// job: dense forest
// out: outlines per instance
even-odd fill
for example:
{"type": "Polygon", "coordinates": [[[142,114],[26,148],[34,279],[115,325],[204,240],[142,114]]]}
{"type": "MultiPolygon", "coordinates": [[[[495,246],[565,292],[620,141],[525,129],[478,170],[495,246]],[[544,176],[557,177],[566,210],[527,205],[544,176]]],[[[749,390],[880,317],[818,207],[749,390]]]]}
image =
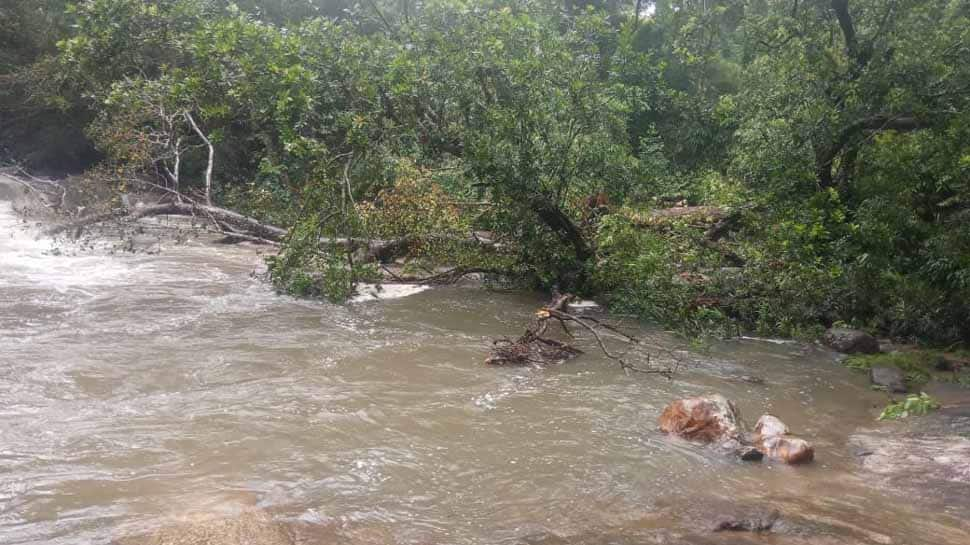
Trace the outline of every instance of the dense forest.
{"type": "Polygon", "coordinates": [[[38,174],[80,174],[119,195],[136,187],[171,193],[173,199],[230,211],[286,230],[269,271],[279,289],[302,295],[345,299],[359,282],[380,276],[383,262],[405,263],[404,274],[442,282],[472,271],[528,287],[601,297],[614,309],[692,332],[809,336],[840,322],[901,339],[947,344],[970,340],[970,3],[966,0],[423,0],[75,0],[4,0],[0,5],[0,155],[38,174]]]}

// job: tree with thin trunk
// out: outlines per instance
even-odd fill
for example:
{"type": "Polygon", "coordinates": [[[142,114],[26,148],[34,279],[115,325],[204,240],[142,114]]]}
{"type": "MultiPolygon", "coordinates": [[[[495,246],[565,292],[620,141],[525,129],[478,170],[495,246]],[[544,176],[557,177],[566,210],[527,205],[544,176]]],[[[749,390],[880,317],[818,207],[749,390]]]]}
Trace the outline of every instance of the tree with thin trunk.
{"type": "Polygon", "coordinates": [[[211,141],[201,129],[190,112],[187,111],[183,114],[193,130],[203,142],[208,151],[208,159],[205,174],[205,200],[207,205],[212,206],[211,192],[212,186],[212,178],[215,156],[215,150],[211,141]]]}

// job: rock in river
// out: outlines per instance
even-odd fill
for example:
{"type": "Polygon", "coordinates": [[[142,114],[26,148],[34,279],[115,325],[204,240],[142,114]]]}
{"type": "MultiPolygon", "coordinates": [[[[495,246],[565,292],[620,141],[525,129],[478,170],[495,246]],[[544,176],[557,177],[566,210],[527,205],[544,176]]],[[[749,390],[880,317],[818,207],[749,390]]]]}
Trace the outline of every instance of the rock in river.
{"type": "Polygon", "coordinates": [[[799,464],[811,462],[814,458],[814,449],[812,445],[803,439],[791,435],[788,426],[775,416],[766,414],[759,419],[755,427],[755,443],[767,459],[779,461],[789,464],[799,464]]]}
{"type": "Polygon", "coordinates": [[[765,458],[791,464],[809,463],[814,459],[814,447],[803,439],[791,435],[788,427],[779,419],[771,415],[764,415],[757,422],[754,436],[750,440],[745,437],[740,413],[733,403],[720,395],[676,400],[666,407],[660,417],[660,431],[674,434],[686,439],[717,444],[726,450],[733,451],[743,461],[755,461],[765,458]]]}
{"type": "Polygon", "coordinates": [[[870,335],[861,331],[848,328],[835,327],[826,331],[822,339],[824,344],[837,351],[848,354],[853,354],[857,353],[870,354],[878,353],[880,349],[878,341],[870,335]]]}
{"type": "Polygon", "coordinates": [[[755,432],[759,437],[764,438],[775,436],[790,434],[790,431],[786,424],[776,417],[769,414],[764,414],[757,422],[755,426],[755,432]]]}
{"type": "Polygon", "coordinates": [[[870,380],[873,385],[883,388],[889,392],[899,393],[903,393],[907,392],[907,388],[902,370],[896,367],[888,366],[873,366],[870,370],[870,380]]]}
{"type": "Polygon", "coordinates": [[[731,514],[720,516],[712,529],[714,532],[731,531],[766,532],[771,530],[781,517],[780,512],[776,510],[764,511],[766,512],[752,513],[743,515],[731,514]]]}
{"type": "Polygon", "coordinates": [[[167,526],[162,527],[147,535],[124,537],[113,541],[111,545],[239,545],[243,544],[264,545],[294,545],[294,540],[286,528],[267,513],[257,509],[246,509],[237,514],[221,516],[214,514],[187,514],[167,526]]]}
{"type": "Polygon", "coordinates": [[[709,443],[735,441],[741,436],[740,414],[734,404],[723,396],[715,394],[708,396],[676,400],[666,407],[660,417],[660,431],[674,434],[687,439],[709,443]]]}

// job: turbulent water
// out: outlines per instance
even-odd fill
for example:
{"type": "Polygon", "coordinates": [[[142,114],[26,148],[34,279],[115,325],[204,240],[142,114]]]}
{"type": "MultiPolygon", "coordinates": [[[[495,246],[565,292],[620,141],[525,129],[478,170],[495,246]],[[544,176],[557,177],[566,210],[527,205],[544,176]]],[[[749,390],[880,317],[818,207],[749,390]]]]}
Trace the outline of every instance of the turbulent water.
{"type": "MultiPolygon", "coordinates": [[[[891,494],[859,472],[857,454],[846,439],[859,428],[871,427],[885,396],[869,391],[865,379],[842,368],[831,353],[812,347],[752,341],[725,342],[689,354],[693,364],[670,381],[656,376],[626,376],[589,346],[588,355],[553,368],[489,368],[482,364],[491,337],[517,334],[540,302],[537,296],[459,288],[431,290],[397,299],[338,306],[277,296],[251,273],[262,265],[257,249],[162,240],[157,253],[123,253],[111,247],[75,252],[40,236],[0,201],[0,544],[88,544],[153,532],[183,517],[258,508],[292,529],[296,540],[311,543],[451,544],[534,543],[789,543],[970,544],[967,504],[934,504],[932,490],[918,497],[891,494]],[[718,391],[735,400],[749,421],[770,411],[816,445],[817,463],[803,467],[743,463],[657,433],[656,420],[664,405],[675,398],[718,391]],[[711,521],[738,506],[780,510],[782,532],[758,538],[710,533],[711,521]],[[740,374],[765,377],[763,386],[736,380],[740,374]]],[[[653,341],[678,351],[689,348],[670,335],[644,329],[653,341]]]]}

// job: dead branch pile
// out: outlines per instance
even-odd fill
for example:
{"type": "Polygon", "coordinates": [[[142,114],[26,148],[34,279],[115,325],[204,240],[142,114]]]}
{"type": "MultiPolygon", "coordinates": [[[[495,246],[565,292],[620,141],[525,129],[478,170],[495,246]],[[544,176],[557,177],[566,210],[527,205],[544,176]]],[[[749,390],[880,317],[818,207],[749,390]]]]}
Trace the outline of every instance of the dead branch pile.
{"type": "Polygon", "coordinates": [[[538,310],[532,322],[521,336],[514,340],[504,338],[495,340],[489,356],[484,363],[491,365],[546,365],[563,362],[585,352],[569,343],[546,337],[550,323],[558,323],[569,338],[575,338],[569,328],[569,324],[574,324],[592,336],[602,354],[611,360],[617,362],[626,373],[634,372],[648,374],[657,374],[670,378],[678,369],[684,359],[668,350],[660,349],[671,356],[673,363],[669,365],[654,365],[650,354],[639,353],[637,357],[646,363],[635,363],[631,353],[645,346],[642,341],[595,317],[568,313],[568,303],[574,298],[569,293],[555,297],[552,303],[538,310]],[[623,342],[628,348],[627,352],[620,354],[615,353],[608,347],[604,337],[609,337],[623,342]]]}

